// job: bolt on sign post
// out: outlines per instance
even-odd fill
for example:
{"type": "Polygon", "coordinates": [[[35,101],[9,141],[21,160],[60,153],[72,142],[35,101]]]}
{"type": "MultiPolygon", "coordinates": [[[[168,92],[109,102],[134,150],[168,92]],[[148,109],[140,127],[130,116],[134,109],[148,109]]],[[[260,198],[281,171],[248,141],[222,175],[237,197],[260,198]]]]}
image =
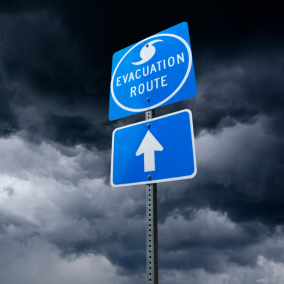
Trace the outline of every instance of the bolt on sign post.
{"type": "Polygon", "coordinates": [[[112,136],[111,186],[115,187],[146,184],[146,219],[147,223],[146,236],[146,273],[147,283],[158,284],[158,246],[157,223],[157,183],[162,182],[193,178],[197,171],[195,152],[192,114],[190,110],[184,110],[155,118],[154,108],[194,97],[197,91],[187,22],[184,22],[123,49],[113,54],[112,70],[110,92],[109,119],[114,120],[145,111],[145,121],[115,129],[112,136]]]}

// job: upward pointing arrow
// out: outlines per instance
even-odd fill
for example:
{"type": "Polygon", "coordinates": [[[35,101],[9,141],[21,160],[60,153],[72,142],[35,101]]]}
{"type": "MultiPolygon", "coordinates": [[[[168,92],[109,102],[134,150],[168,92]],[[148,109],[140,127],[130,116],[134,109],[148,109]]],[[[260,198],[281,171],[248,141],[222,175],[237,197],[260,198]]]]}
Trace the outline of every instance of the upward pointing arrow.
{"type": "Polygon", "coordinates": [[[163,147],[162,146],[156,139],[149,130],[148,130],[136,153],[136,157],[144,153],[144,172],[155,171],[155,156],[154,152],[157,151],[163,151],[163,147]]]}

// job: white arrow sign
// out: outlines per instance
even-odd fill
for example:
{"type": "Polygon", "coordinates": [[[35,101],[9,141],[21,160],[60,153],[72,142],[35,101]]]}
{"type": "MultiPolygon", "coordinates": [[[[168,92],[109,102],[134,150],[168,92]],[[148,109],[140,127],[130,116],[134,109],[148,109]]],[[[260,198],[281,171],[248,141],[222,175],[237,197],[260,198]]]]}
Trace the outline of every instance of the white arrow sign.
{"type": "Polygon", "coordinates": [[[149,130],[148,130],[136,153],[136,157],[144,153],[144,172],[155,171],[155,156],[154,152],[157,151],[163,151],[163,147],[162,146],[156,139],[149,130]]]}

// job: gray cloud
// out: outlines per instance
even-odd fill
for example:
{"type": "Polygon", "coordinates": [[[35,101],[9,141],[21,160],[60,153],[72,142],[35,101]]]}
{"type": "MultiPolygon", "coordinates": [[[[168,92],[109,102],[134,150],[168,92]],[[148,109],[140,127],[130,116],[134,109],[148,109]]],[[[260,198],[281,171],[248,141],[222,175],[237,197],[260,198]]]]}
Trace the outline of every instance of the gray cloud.
{"type": "MultiPolygon", "coordinates": [[[[5,205],[1,215],[3,235],[21,244],[28,243],[35,238],[52,245],[65,262],[70,258],[74,261],[91,254],[105,256],[117,269],[117,275],[133,277],[145,274],[145,190],[143,186],[113,189],[106,185],[101,177],[92,176],[92,166],[97,174],[96,165],[101,163],[101,152],[94,153],[81,147],[70,148],[68,155],[62,155],[62,148],[44,143],[38,144],[29,144],[15,137],[1,142],[2,156],[9,157],[10,164],[18,167],[5,167],[6,171],[5,176],[11,177],[2,180],[3,186],[12,186],[15,192],[14,203],[9,205],[10,209],[17,207],[17,213],[7,215],[5,205]],[[15,227],[13,232],[6,228],[15,227]]],[[[256,125],[244,126],[240,125],[223,131],[218,137],[205,133],[197,140],[198,174],[194,180],[175,183],[158,184],[159,209],[159,242],[161,271],[179,271],[183,274],[190,270],[194,271],[201,269],[210,274],[217,275],[224,272],[228,263],[242,267],[250,266],[252,270],[257,265],[260,255],[266,259],[281,262],[283,257],[279,250],[282,244],[278,242],[274,243],[269,241],[271,237],[281,239],[284,232],[279,225],[277,230],[266,222],[270,215],[264,214],[265,218],[259,224],[260,212],[256,212],[248,219],[241,210],[228,207],[233,199],[236,205],[243,208],[266,201],[266,192],[257,190],[251,194],[248,190],[243,189],[238,198],[230,184],[235,182],[231,174],[221,174],[225,169],[230,172],[235,171],[239,176],[247,171],[237,173],[235,169],[242,160],[238,150],[261,138],[265,145],[275,142],[269,134],[264,133],[260,120],[256,125]],[[221,156],[217,168],[212,166],[212,162],[221,156]],[[216,183],[216,188],[209,187],[211,183],[216,183]],[[238,136],[238,144],[232,143],[238,136]]],[[[249,152],[253,157],[263,153],[263,145],[249,152]]],[[[241,181],[247,178],[235,177],[241,181]]],[[[247,164],[246,169],[253,165],[247,164]]]]}
{"type": "Polygon", "coordinates": [[[175,7],[153,3],[145,21],[144,7],[131,3],[80,3],[61,1],[11,1],[0,4],[0,100],[0,240],[0,282],[4,284],[29,283],[145,283],[145,187],[141,186],[112,189],[109,184],[111,134],[114,128],[142,120],[145,114],[139,114],[113,122],[108,121],[108,106],[111,57],[114,52],[152,34],[185,20],[189,23],[198,90],[197,96],[189,100],[157,109],[157,116],[189,107],[192,111],[195,131],[198,172],[194,180],[158,184],[159,251],[161,283],[215,283],[283,283],[283,278],[283,156],[283,40],[281,4],[256,3],[259,11],[265,12],[266,18],[254,13],[256,4],[252,1],[230,4],[230,9],[222,2],[201,1],[188,5],[182,1],[176,3],[175,7]]]}

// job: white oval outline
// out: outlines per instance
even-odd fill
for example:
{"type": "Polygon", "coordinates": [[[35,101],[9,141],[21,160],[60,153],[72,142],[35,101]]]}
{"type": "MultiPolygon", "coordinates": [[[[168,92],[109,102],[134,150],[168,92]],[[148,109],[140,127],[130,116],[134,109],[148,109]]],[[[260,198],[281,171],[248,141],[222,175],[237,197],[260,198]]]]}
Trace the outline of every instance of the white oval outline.
{"type": "Polygon", "coordinates": [[[188,76],[191,69],[192,63],[192,56],[191,49],[187,42],[182,38],[176,35],[172,34],[158,34],[147,38],[141,41],[136,44],[129,50],[125,54],[121,59],[114,70],[111,82],[111,93],[113,98],[117,105],[126,110],[132,112],[140,112],[149,110],[157,107],[161,105],[166,102],[174,96],[184,84],[188,76]],[[182,81],[175,91],[165,99],[162,101],[153,106],[140,109],[135,109],[129,108],[121,104],[117,99],[114,94],[113,87],[113,82],[115,75],[116,72],[119,66],[122,61],[130,51],[143,42],[152,38],[159,37],[161,36],[168,36],[176,38],[182,42],[186,47],[188,52],[189,57],[188,68],[186,73],[182,81]]]}

